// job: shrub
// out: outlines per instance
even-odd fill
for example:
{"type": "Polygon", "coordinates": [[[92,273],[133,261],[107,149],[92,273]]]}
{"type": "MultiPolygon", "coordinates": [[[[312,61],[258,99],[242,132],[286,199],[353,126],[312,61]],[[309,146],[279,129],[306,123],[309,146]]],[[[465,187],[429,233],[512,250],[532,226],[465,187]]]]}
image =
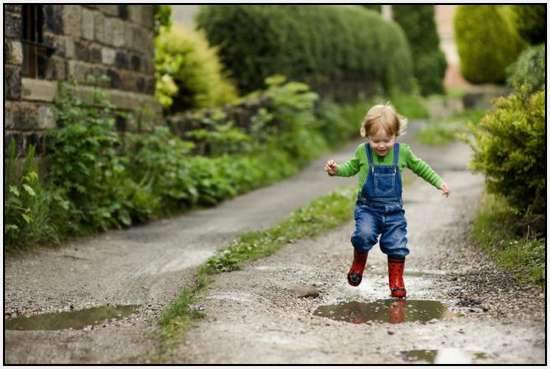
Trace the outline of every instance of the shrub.
{"type": "Polygon", "coordinates": [[[158,36],[162,28],[168,29],[172,26],[171,17],[171,10],[172,10],[170,5],[154,5],[154,32],[155,36],[158,36]]]}
{"type": "Polygon", "coordinates": [[[41,242],[48,242],[57,243],[61,238],[60,234],[72,226],[70,204],[61,190],[54,190],[46,188],[40,178],[36,160],[34,156],[35,152],[34,146],[28,146],[27,156],[18,171],[18,161],[16,157],[15,142],[13,139],[9,144],[7,152],[4,182],[4,213],[5,217],[4,238],[6,249],[10,251],[30,243],[41,242]]]}
{"type": "Polygon", "coordinates": [[[509,8],[503,5],[458,5],[454,20],[454,33],[460,59],[460,69],[464,78],[473,83],[501,83],[505,81],[506,75],[505,71],[507,66],[514,62],[521,51],[525,47],[525,43],[520,37],[514,27],[509,8]]]}
{"type": "Polygon", "coordinates": [[[381,13],[382,11],[382,5],[378,4],[372,4],[366,5],[364,4],[360,6],[362,6],[367,9],[374,11],[378,13],[381,13]]]}
{"type": "Polygon", "coordinates": [[[163,28],[155,41],[156,91],[155,95],[158,101],[171,113],[191,109],[216,106],[235,101],[237,97],[235,88],[223,70],[218,58],[216,50],[210,47],[204,36],[199,32],[188,30],[180,26],[173,25],[169,30],[163,28]]]}
{"type": "Polygon", "coordinates": [[[545,88],[546,76],[546,68],[545,57],[546,55],[545,44],[540,45],[535,47],[531,47],[523,51],[517,61],[509,67],[508,72],[509,76],[507,81],[509,85],[518,90],[521,86],[526,86],[528,94],[545,88]]]}
{"type": "Polygon", "coordinates": [[[514,20],[515,26],[522,38],[532,44],[538,44],[546,41],[546,4],[530,4],[528,5],[512,5],[511,7],[514,14],[514,20]]]}
{"type": "Polygon", "coordinates": [[[49,163],[49,172],[48,179],[55,187],[63,189],[76,209],[77,215],[82,222],[93,229],[97,228],[104,229],[132,224],[132,214],[147,211],[132,202],[133,197],[142,198],[136,191],[142,191],[131,180],[127,171],[127,158],[119,153],[121,146],[120,139],[114,129],[115,115],[104,94],[96,89],[93,104],[88,106],[71,94],[70,90],[59,83],[59,96],[55,104],[58,128],[48,132],[49,163]]]}
{"type": "Polygon", "coordinates": [[[522,89],[519,92],[496,100],[494,109],[481,119],[480,123],[476,126],[471,127],[476,141],[471,144],[475,154],[472,161],[472,168],[481,171],[486,175],[487,188],[489,192],[503,195],[514,208],[528,216],[544,216],[546,209],[546,166],[545,145],[546,141],[545,132],[545,92],[541,91],[527,97],[522,89]]]}
{"type": "Polygon", "coordinates": [[[420,92],[424,95],[443,92],[443,80],[447,65],[445,56],[439,47],[439,40],[434,19],[434,5],[396,5],[392,5],[393,18],[403,29],[410,45],[413,58],[414,70],[414,74],[419,84],[420,92]]]}
{"type": "Polygon", "coordinates": [[[204,29],[211,44],[219,47],[221,59],[236,79],[242,92],[248,92],[262,88],[266,76],[281,74],[292,80],[308,83],[314,90],[337,97],[377,92],[394,88],[409,91],[413,88],[413,80],[410,50],[402,31],[395,23],[385,21],[380,15],[359,6],[347,6],[247,5],[230,5],[226,6],[201,6],[196,19],[199,26],[204,29]]]}

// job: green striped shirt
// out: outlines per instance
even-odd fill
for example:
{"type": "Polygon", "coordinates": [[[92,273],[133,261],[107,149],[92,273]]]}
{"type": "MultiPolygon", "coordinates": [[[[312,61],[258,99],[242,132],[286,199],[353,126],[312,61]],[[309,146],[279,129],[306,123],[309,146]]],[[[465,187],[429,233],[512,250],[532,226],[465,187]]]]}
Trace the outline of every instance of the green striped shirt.
{"type": "MultiPolygon", "coordinates": [[[[403,177],[403,168],[408,168],[427,182],[438,188],[444,183],[443,179],[425,162],[414,154],[408,144],[400,143],[399,158],[398,166],[403,177]]],[[[336,176],[349,177],[359,173],[358,184],[358,193],[360,192],[365,182],[369,168],[368,160],[365,148],[366,143],[361,143],[355,151],[353,158],[337,167],[336,176]]],[[[393,147],[388,154],[384,156],[379,156],[372,149],[373,163],[376,165],[393,165],[393,147]]]]}

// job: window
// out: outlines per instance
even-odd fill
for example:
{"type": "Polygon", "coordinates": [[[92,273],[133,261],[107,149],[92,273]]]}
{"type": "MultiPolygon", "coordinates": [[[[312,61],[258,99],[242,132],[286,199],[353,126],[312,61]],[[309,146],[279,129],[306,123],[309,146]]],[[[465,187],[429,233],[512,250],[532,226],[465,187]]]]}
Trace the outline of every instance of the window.
{"type": "Polygon", "coordinates": [[[53,49],[46,46],[43,42],[43,36],[44,14],[42,5],[22,5],[22,36],[23,58],[22,76],[32,78],[45,78],[48,61],[48,57],[53,53],[53,49]]]}

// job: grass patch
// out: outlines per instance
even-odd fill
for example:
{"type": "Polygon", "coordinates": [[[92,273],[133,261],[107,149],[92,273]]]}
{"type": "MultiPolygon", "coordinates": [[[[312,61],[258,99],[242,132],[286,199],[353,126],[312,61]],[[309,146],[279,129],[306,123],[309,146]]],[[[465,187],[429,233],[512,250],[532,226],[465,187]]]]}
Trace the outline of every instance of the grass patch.
{"type": "MultiPolygon", "coordinates": [[[[306,206],[292,212],[290,216],[274,227],[265,230],[248,232],[240,236],[228,246],[209,259],[199,267],[193,286],[183,290],[176,300],[163,311],[160,321],[160,335],[162,352],[173,344],[189,329],[193,322],[203,317],[203,313],[199,311],[194,307],[217,274],[241,269],[244,263],[268,256],[280,249],[287,244],[306,238],[315,237],[343,224],[351,219],[356,191],[356,187],[345,187],[317,199],[306,206]]],[[[154,359],[161,361],[162,354],[154,359]]]]}
{"type": "Polygon", "coordinates": [[[423,144],[435,146],[440,145],[445,145],[453,141],[462,137],[466,132],[466,123],[471,122],[477,124],[486,113],[486,109],[474,109],[470,110],[466,110],[462,112],[454,114],[438,122],[429,122],[427,126],[419,131],[416,136],[418,141],[423,144]]]}
{"type": "Polygon", "coordinates": [[[545,238],[534,239],[520,236],[521,232],[518,228],[521,223],[521,219],[503,199],[494,195],[485,195],[473,226],[472,235],[475,242],[494,259],[497,265],[512,273],[518,282],[525,284],[535,284],[542,288],[545,284],[545,238]]]}
{"type": "Polygon", "coordinates": [[[393,94],[390,99],[391,103],[393,104],[396,109],[398,113],[410,119],[426,119],[430,118],[430,114],[428,109],[425,105],[423,101],[422,97],[415,95],[393,94]]]}

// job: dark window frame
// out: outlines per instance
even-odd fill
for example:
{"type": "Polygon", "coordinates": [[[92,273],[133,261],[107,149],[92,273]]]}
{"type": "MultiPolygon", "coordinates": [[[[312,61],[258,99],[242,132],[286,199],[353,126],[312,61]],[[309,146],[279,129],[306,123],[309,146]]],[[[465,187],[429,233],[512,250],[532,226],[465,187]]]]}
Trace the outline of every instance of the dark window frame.
{"type": "Polygon", "coordinates": [[[22,14],[22,28],[21,39],[23,54],[22,76],[37,79],[45,79],[49,58],[53,53],[54,49],[44,44],[44,36],[43,31],[45,22],[44,15],[44,5],[25,5],[22,5],[21,16],[22,14]]]}

